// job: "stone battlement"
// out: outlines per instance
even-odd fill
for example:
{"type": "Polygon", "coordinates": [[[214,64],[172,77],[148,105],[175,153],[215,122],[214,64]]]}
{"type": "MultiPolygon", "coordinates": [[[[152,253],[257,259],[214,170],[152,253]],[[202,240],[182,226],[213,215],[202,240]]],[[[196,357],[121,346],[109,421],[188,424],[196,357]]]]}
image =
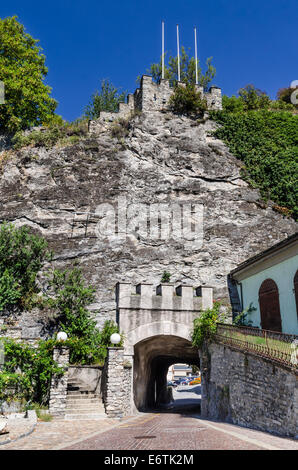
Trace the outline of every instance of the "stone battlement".
{"type": "Polygon", "coordinates": [[[116,286],[116,300],[118,309],[145,310],[164,310],[187,311],[200,311],[213,306],[213,288],[205,286],[194,287],[189,285],[180,285],[176,287],[170,283],[165,283],[159,284],[154,290],[153,284],[141,283],[133,287],[131,283],[119,282],[116,286]]]}
{"type": "MultiPolygon", "coordinates": [[[[96,131],[98,124],[105,122],[111,122],[116,119],[128,117],[133,111],[160,111],[166,108],[166,106],[170,98],[174,91],[174,89],[169,80],[164,79],[157,83],[154,82],[152,77],[148,75],[143,75],[141,79],[140,86],[134,93],[127,96],[127,103],[120,103],[119,106],[118,112],[101,112],[99,118],[94,121],[90,121],[89,130],[92,132],[96,131]]],[[[207,106],[209,110],[218,110],[222,109],[222,100],[221,89],[211,85],[209,92],[204,92],[203,87],[197,85],[196,88],[207,101],[207,106]]],[[[179,86],[185,86],[184,82],[178,82],[179,86]]]]}

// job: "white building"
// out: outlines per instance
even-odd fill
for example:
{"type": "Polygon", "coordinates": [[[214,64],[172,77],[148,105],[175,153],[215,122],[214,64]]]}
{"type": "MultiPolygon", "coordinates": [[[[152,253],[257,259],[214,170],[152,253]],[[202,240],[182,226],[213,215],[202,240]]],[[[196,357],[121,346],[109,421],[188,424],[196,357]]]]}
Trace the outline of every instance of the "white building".
{"type": "Polygon", "coordinates": [[[191,366],[187,364],[178,364],[178,363],[169,367],[167,378],[168,381],[177,380],[178,378],[192,376],[192,366],[191,366]]]}
{"type": "Polygon", "coordinates": [[[288,238],[242,263],[236,269],[232,270],[228,277],[228,281],[231,301],[234,313],[248,309],[251,305],[254,310],[250,313],[248,319],[252,320],[252,326],[259,327],[263,329],[298,335],[298,232],[288,238]]]}

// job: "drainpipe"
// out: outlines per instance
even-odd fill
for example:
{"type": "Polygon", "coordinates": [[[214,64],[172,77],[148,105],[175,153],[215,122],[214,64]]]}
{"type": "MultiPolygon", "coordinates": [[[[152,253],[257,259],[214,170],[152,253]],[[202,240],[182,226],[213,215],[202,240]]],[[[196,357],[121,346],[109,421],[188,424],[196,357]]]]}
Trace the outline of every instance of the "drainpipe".
{"type": "Polygon", "coordinates": [[[233,315],[233,320],[235,317],[235,315],[240,313],[243,309],[243,294],[242,283],[233,278],[231,274],[228,274],[228,284],[230,299],[232,305],[233,315]],[[238,284],[240,287],[240,296],[239,298],[239,293],[237,287],[238,284]],[[240,307],[240,312],[239,311],[239,305],[240,307]]]}
{"type": "Polygon", "coordinates": [[[241,286],[240,287],[240,297],[241,311],[243,311],[243,289],[242,282],[240,282],[236,281],[237,285],[241,286]]]}

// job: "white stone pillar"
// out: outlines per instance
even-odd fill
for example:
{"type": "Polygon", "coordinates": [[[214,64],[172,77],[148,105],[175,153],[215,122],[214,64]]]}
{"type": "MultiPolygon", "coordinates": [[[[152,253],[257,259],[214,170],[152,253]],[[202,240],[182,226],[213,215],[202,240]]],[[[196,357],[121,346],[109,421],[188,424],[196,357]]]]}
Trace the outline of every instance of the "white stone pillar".
{"type": "Polygon", "coordinates": [[[120,347],[109,347],[106,365],[105,389],[104,398],[105,411],[108,417],[115,418],[121,418],[125,412],[124,406],[125,398],[125,393],[123,384],[124,380],[124,369],[123,365],[124,359],[124,348],[120,347]]]}
{"type": "Polygon", "coordinates": [[[49,405],[49,413],[54,416],[63,417],[65,414],[66,400],[67,392],[68,372],[69,354],[69,350],[66,346],[62,346],[54,349],[53,354],[53,359],[57,362],[58,366],[64,368],[65,371],[63,376],[59,377],[53,376],[51,380],[50,396],[49,405]]]}

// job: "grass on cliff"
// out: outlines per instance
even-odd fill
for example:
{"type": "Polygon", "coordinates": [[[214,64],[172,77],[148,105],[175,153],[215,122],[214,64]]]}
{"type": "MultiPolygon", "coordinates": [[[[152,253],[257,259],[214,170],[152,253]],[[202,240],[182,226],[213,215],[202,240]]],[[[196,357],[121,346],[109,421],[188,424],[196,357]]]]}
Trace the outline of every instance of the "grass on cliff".
{"type": "Polygon", "coordinates": [[[214,133],[215,137],[224,141],[234,155],[244,163],[243,177],[254,187],[259,189],[264,200],[272,200],[275,204],[273,208],[284,215],[293,217],[296,221],[298,217],[298,115],[288,111],[274,111],[268,109],[231,111],[224,109],[223,111],[213,112],[211,116],[220,126],[214,133]]]}
{"type": "Polygon", "coordinates": [[[17,150],[26,147],[44,147],[48,149],[57,145],[60,146],[64,146],[73,145],[88,135],[88,122],[85,120],[72,123],[55,124],[48,127],[42,127],[39,129],[33,130],[30,132],[25,132],[21,131],[16,133],[12,140],[13,148],[17,150]]]}

